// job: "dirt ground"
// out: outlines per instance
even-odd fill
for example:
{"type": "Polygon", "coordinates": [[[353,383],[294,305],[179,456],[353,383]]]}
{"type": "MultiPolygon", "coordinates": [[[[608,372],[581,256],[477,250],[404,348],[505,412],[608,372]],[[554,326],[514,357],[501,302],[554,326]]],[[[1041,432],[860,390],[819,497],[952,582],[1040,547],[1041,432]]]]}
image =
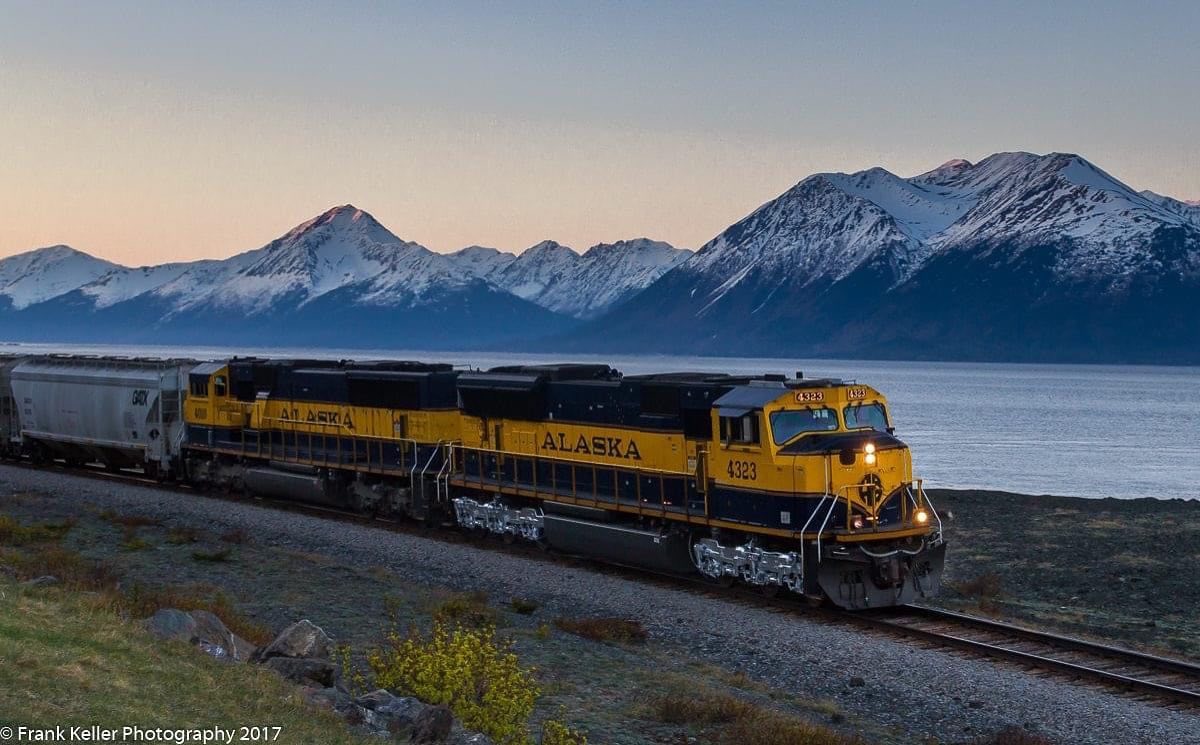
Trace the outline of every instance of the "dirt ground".
{"type": "Polygon", "coordinates": [[[1120,642],[1124,645],[1193,658],[1200,657],[1200,542],[1200,501],[1140,499],[1086,499],[1012,494],[999,491],[929,491],[942,517],[948,545],[944,593],[934,604],[952,609],[1025,620],[1073,634],[1120,642]]]}

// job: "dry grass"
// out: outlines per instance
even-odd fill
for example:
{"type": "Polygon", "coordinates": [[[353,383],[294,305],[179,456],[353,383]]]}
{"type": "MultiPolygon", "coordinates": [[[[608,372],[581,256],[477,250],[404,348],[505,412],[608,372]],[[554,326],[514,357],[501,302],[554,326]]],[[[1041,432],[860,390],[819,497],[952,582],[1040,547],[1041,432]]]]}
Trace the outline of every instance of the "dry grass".
{"type": "Polygon", "coordinates": [[[75,594],[55,589],[30,591],[0,579],[0,590],[7,599],[0,607],[0,695],[0,718],[40,729],[65,723],[134,723],[147,728],[209,727],[212,723],[262,722],[283,727],[281,742],[326,743],[330,745],[358,745],[379,740],[353,735],[333,713],[315,710],[304,703],[297,689],[259,666],[222,664],[183,644],[157,642],[137,626],[75,594]]]}
{"type": "Polygon", "coordinates": [[[236,528],[226,532],[220,536],[220,540],[226,543],[238,545],[245,545],[251,543],[251,537],[249,532],[241,528],[236,528]]]}
{"type": "Polygon", "coordinates": [[[124,514],[118,513],[112,510],[105,510],[100,513],[100,518],[115,525],[118,525],[126,528],[155,527],[161,526],[162,522],[161,519],[155,518],[149,516],[136,514],[124,514]]]}
{"type": "Polygon", "coordinates": [[[561,630],[578,636],[596,641],[613,642],[644,642],[648,637],[648,633],[639,621],[628,619],[606,618],[555,618],[554,625],[561,630]]]}
{"type": "Polygon", "coordinates": [[[998,573],[989,571],[978,575],[974,578],[962,581],[952,587],[964,597],[974,600],[981,611],[989,613],[999,612],[999,601],[1003,595],[1003,579],[998,573]]]}
{"type": "Polygon", "coordinates": [[[151,547],[150,543],[138,534],[138,528],[134,526],[126,526],[123,531],[122,541],[120,545],[122,550],[131,551],[136,551],[145,549],[151,547]]]}
{"type": "Polygon", "coordinates": [[[209,551],[199,550],[192,552],[192,558],[196,561],[210,563],[221,563],[230,561],[232,557],[232,552],[230,548],[223,548],[209,551]]]}
{"type": "Polygon", "coordinates": [[[760,705],[751,701],[724,693],[688,691],[661,696],[650,703],[650,716],[659,721],[670,724],[714,727],[712,731],[706,733],[706,741],[742,745],[849,745],[858,742],[826,727],[760,705]]]}
{"type": "Polygon", "coordinates": [[[202,535],[202,531],[194,527],[182,526],[178,526],[170,529],[167,534],[166,538],[166,542],[173,545],[184,545],[198,542],[202,535]]]}
{"type": "Polygon", "coordinates": [[[56,542],[62,540],[77,523],[73,520],[66,520],[56,523],[42,523],[28,526],[20,524],[16,519],[8,515],[0,514],[0,545],[19,546],[41,543],[56,542]]]}
{"type": "Polygon", "coordinates": [[[999,731],[995,734],[972,741],[973,745],[1056,745],[1055,741],[1016,726],[1011,726],[999,731]]]}
{"type": "Polygon", "coordinates": [[[434,621],[449,626],[459,625],[475,628],[497,625],[497,612],[489,605],[487,593],[482,592],[452,593],[447,596],[443,595],[440,600],[436,601],[431,611],[434,621]]]}
{"type": "MultiPolygon", "coordinates": [[[[59,543],[35,542],[16,547],[0,547],[0,562],[10,570],[16,580],[24,580],[48,575],[56,577],[62,589],[94,593],[87,602],[90,606],[128,618],[145,618],[162,608],[176,608],[182,610],[207,610],[215,614],[236,634],[256,645],[263,645],[274,638],[269,629],[244,617],[228,597],[215,588],[203,585],[152,587],[140,585],[124,586],[116,571],[106,563],[91,559],[59,543]]],[[[61,538],[69,528],[55,527],[47,531],[45,526],[23,526],[9,522],[9,535],[22,535],[22,531],[33,531],[40,535],[52,534],[61,538]]],[[[150,545],[137,535],[137,526],[125,526],[122,548],[137,551],[150,545]]]]}
{"type": "Polygon", "coordinates": [[[115,588],[119,576],[106,564],[86,558],[77,552],[59,545],[32,546],[23,551],[7,550],[0,554],[0,561],[11,569],[17,579],[25,580],[49,575],[57,578],[65,588],[84,591],[95,591],[115,588]]]}
{"type": "Polygon", "coordinates": [[[145,618],[164,608],[173,608],[185,611],[205,610],[214,614],[234,633],[257,646],[264,646],[275,637],[268,627],[245,617],[236,607],[229,597],[216,587],[194,584],[156,587],[135,585],[119,595],[110,595],[108,599],[112,606],[132,618],[145,618]]]}
{"type": "Polygon", "coordinates": [[[651,703],[652,716],[659,721],[671,724],[725,724],[753,715],[760,708],[751,702],[726,694],[705,694],[701,695],[681,694],[673,694],[660,697],[651,703]]]}
{"type": "Polygon", "coordinates": [[[516,613],[524,615],[531,615],[541,606],[536,602],[528,599],[517,597],[513,597],[510,602],[510,606],[516,613]]]}

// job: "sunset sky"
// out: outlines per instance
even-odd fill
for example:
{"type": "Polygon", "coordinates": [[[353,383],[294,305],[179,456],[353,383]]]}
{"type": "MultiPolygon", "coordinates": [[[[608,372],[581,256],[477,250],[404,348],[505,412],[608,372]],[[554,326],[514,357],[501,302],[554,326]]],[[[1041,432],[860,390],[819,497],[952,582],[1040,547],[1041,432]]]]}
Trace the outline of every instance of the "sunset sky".
{"type": "Polygon", "coordinates": [[[321,2],[103,3],[0,1],[0,257],[58,242],[131,265],[224,256],[258,246],[332,205],[350,203],[369,211],[399,236],[445,252],[476,243],[516,251],[548,237],[578,248],[642,235],[693,248],[813,171],[853,171],[875,165],[910,176],[956,156],[976,160],[998,150],[1075,151],[1131,185],[1186,199],[1200,199],[1200,3],[830,3],[325,3],[321,2]]]}

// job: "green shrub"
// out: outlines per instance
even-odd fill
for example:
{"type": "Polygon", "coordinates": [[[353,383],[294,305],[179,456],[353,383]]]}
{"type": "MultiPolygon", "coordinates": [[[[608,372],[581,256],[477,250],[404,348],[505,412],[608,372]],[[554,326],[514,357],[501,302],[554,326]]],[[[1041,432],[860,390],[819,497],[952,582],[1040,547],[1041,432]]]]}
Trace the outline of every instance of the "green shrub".
{"type": "Polygon", "coordinates": [[[497,642],[493,627],[469,628],[458,626],[451,629],[438,620],[429,636],[414,630],[403,636],[394,629],[388,634],[386,646],[367,653],[368,663],[375,677],[375,685],[413,696],[430,703],[448,705],[466,728],[485,733],[500,745],[523,745],[529,742],[527,722],[540,691],[531,670],[522,668],[509,643],[497,642]]]}
{"type": "Polygon", "coordinates": [[[587,745],[587,738],[583,733],[573,729],[559,720],[545,720],[543,724],[540,745],[587,745]]]}

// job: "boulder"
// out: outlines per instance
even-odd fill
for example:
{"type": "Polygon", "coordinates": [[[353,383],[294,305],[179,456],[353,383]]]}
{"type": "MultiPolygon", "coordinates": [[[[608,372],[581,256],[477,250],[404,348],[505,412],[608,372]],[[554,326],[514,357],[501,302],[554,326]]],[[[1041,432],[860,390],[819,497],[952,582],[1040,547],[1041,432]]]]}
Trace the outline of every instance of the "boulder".
{"type": "Polygon", "coordinates": [[[425,707],[418,715],[414,724],[411,741],[415,745],[429,745],[446,742],[449,738],[454,722],[453,716],[449,708],[443,705],[425,707]]]}
{"type": "Polygon", "coordinates": [[[165,608],[157,611],[149,618],[144,621],[145,628],[153,635],[161,639],[176,639],[184,641],[189,641],[196,637],[197,622],[189,613],[172,608],[165,608]]]}
{"type": "MultiPolygon", "coordinates": [[[[227,628],[219,618],[210,612],[202,610],[196,610],[189,614],[196,623],[195,636],[194,642],[200,645],[202,649],[207,645],[211,647],[221,647],[224,651],[224,658],[231,661],[242,662],[249,660],[253,655],[256,649],[254,645],[239,637],[227,628]]],[[[214,653],[206,649],[210,654],[214,653]]],[[[213,655],[219,657],[223,655],[213,655]]]]}
{"type": "Polygon", "coordinates": [[[198,610],[189,613],[176,609],[168,608],[159,610],[143,623],[148,631],[159,638],[186,641],[197,646],[203,651],[218,659],[233,662],[247,661],[255,652],[255,646],[232,633],[218,617],[208,611],[198,610]]]}
{"type": "Polygon", "coordinates": [[[350,695],[340,687],[333,686],[319,689],[309,688],[305,690],[305,698],[313,705],[319,708],[325,708],[345,716],[355,705],[350,695]]]}
{"type": "Polygon", "coordinates": [[[323,688],[334,687],[340,675],[340,671],[338,667],[328,660],[311,659],[288,657],[274,657],[266,660],[263,664],[287,680],[308,685],[315,684],[323,688]]]}
{"type": "Polygon", "coordinates": [[[331,643],[329,638],[321,628],[307,620],[301,620],[289,626],[261,651],[259,658],[263,661],[276,657],[329,660],[331,643]]]}
{"type": "Polygon", "coordinates": [[[383,689],[378,689],[355,699],[354,704],[373,714],[373,721],[390,734],[402,738],[412,733],[416,726],[416,722],[427,706],[415,698],[407,697],[399,697],[383,689]]]}

